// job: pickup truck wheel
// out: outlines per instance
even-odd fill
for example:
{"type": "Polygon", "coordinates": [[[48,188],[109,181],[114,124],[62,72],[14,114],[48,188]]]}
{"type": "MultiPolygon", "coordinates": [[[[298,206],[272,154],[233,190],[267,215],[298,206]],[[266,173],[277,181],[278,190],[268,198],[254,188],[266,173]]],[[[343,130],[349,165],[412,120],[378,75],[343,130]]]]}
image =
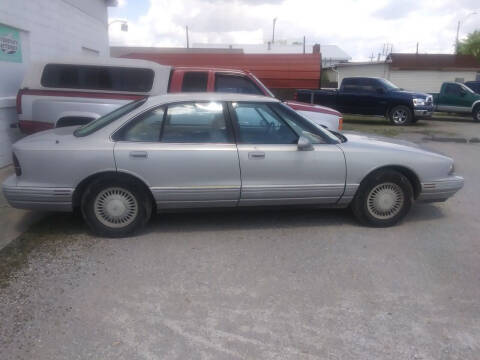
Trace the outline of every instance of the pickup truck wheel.
{"type": "Polygon", "coordinates": [[[392,124],[398,126],[402,126],[410,124],[412,122],[413,116],[411,109],[406,106],[402,105],[399,105],[394,107],[390,110],[389,117],[392,124]]]}
{"type": "Polygon", "coordinates": [[[128,236],[132,234],[144,225],[150,219],[152,208],[151,201],[149,197],[142,189],[127,181],[113,181],[104,179],[100,179],[89,186],[82,197],[82,213],[85,220],[94,233],[101,236],[116,238],[128,236]]]}
{"type": "Polygon", "coordinates": [[[405,176],[398,172],[393,170],[385,170],[374,173],[362,182],[351,205],[352,210],[359,221],[364,224],[375,227],[386,227],[394,225],[404,218],[410,209],[413,202],[413,189],[411,183],[405,176]]]}
{"type": "Polygon", "coordinates": [[[480,105],[477,105],[473,110],[472,115],[473,113],[473,120],[476,122],[480,122],[480,105]]]}

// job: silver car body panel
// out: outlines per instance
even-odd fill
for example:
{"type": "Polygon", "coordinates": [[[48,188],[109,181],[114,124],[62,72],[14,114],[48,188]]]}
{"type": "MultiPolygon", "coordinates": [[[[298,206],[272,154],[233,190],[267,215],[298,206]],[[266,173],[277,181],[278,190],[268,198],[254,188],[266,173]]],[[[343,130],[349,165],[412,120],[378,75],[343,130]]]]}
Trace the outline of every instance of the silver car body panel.
{"type": "Polygon", "coordinates": [[[3,190],[7,199],[13,207],[65,211],[71,211],[73,207],[73,196],[80,183],[91,176],[106,172],[123,172],[135,176],[149,187],[159,210],[170,208],[231,206],[310,204],[325,206],[346,206],[352,201],[361,182],[373,171],[388,166],[395,166],[407,169],[417,176],[421,187],[418,201],[442,201],[451,196],[463,186],[463,178],[451,174],[453,159],[408,142],[346,132],[347,142],[335,144],[317,144],[312,151],[300,151],[296,145],[195,144],[184,144],[111,141],[111,135],[137,115],[151,108],[167,103],[186,101],[239,101],[278,102],[272,98],[248,95],[210,93],[190,94],[173,94],[150,98],[143,105],[99,130],[85,137],[74,137],[72,127],[58,128],[31,135],[15,143],[13,147],[22,169],[22,175],[9,177],[3,184],[3,190]]]}

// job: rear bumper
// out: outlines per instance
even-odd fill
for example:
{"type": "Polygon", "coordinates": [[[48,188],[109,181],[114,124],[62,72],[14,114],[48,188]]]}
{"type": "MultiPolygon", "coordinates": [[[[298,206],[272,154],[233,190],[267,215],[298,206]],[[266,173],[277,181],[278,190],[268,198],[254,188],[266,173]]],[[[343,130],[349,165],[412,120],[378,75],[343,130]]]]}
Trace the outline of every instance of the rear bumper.
{"type": "Polygon", "coordinates": [[[2,185],[3,194],[10,205],[15,208],[36,210],[69,212],[73,209],[72,205],[73,189],[69,188],[53,188],[17,186],[17,180],[15,175],[12,175],[5,180],[2,185]]]}
{"type": "Polygon", "coordinates": [[[453,195],[464,186],[464,178],[460,176],[450,176],[448,178],[436,181],[426,183],[422,183],[422,190],[417,199],[417,201],[428,202],[441,202],[446,200],[453,195]]]}

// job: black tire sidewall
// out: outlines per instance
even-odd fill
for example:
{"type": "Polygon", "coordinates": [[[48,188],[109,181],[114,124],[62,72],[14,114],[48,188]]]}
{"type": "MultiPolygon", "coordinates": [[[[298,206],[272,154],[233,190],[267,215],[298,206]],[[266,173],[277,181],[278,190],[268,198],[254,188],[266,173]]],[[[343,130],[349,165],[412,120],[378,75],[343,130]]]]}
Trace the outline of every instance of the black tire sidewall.
{"type": "Polygon", "coordinates": [[[88,187],[83,196],[81,206],[83,216],[86,222],[95,234],[105,237],[118,238],[125,237],[131,235],[146,224],[150,218],[152,205],[149,196],[138,186],[132,182],[124,180],[101,179],[94,182],[88,187]],[[99,193],[105,189],[112,187],[116,187],[123,188],[131,192],[136,199],[138,204],[138,212],[134,221],[125,227],[119,228],[110,228],[99,221],[95,215],[94,210],[94,202],[99,193]]]}
{"type": "Polygon", "coordinates": [[[402,174],[394,170],[382,170],[372,174],[362,182],[356,194],[351,206],[354,213],[361,223],[375,227],[387,227],[395,225],[404,218],[409,211],[413,203],[413,189],[409,180],[402,174]],[[387,183],[389,182],[394,183],[400,186],[404,194],[404,203],[399,213],[390,219],[378,219],[371,215],[367,208],[367,197],[371,190],[376,186],[382,183],[387,183]]]}
{"type": "Polygon", "coordinates": [[[411,124],[413,120],[413,115],[412,111],[408,106],[402,105],[396,105],[390,110],[389,115],[389,119],[392,124],[396,126],[405,126],[411,124]],[[408,115],[406,120],[403,124],[399,124],[395,123],[393,117],[393,113],[398,109],[402,109],[406,111],[408,115]]]}
{"type": "Polygon", "coordinates": [[[480,117],[480,105],[477,105],[474,109],[472,114],[473,116],[473,121],[476,122],[480,122],[479,115],[480,117]]]}

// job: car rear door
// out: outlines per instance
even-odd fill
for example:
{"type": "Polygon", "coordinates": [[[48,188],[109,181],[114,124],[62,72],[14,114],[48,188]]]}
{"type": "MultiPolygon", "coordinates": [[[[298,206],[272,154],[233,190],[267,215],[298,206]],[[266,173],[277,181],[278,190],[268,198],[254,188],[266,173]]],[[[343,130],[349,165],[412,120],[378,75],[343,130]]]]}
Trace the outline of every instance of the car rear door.
{"type": "Polygon", "coordinates": [[[240,206],[255,205],[307,204],[331,204],[336,203],[344,192],[346,171],[344,155],[337,145],[318,138],[318,142],[311,151],[300,151],[298,147],[299,129],[306,124],[296,125],[291,123],[298,120],[298,113],[281,104],[251,103],[231,103],[230,109],[236,130],[238,151],[240,160],[242,185],[240,201],[240,206]]]}
{"type": "Polygon", "coordinates": [[[134,174],[144,180],[153,193],[158,209],[166,208],[236,206],[240,195],[240,172],[238,155],[230,123],[227,119],[224,104],[220,102],[182,102],[149,110],[131,121],[114,135],[116,142],[114,152],[118,171],[134,174]]]}

